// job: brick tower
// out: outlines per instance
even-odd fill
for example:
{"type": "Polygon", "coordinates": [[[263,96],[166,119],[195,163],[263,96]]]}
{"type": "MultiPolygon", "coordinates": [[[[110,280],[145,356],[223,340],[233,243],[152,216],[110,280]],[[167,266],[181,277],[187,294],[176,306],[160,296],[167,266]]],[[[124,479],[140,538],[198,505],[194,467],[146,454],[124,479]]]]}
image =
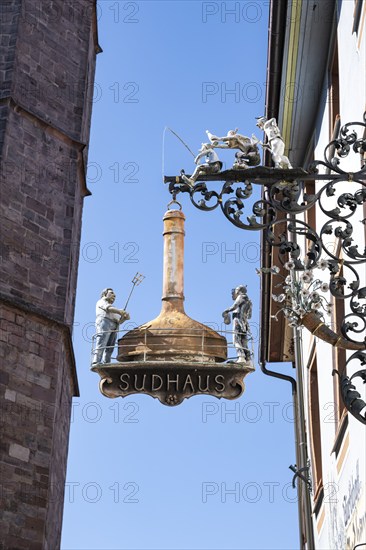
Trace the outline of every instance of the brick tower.
{"type": "Polygon", "coordinates": [[[96,52],[100,51],[98,44],[95,0],[0,0],[0,181],[1,185],[0,312],[1,325],[0,414],[0,548],[35,549],[46,548],[54,550],[59,547],[61,530],[71,405],[72,397],[79,395],[71,337],[73,323],[83,200],[88,193],[85,176],[92,102],[96,52]]]}

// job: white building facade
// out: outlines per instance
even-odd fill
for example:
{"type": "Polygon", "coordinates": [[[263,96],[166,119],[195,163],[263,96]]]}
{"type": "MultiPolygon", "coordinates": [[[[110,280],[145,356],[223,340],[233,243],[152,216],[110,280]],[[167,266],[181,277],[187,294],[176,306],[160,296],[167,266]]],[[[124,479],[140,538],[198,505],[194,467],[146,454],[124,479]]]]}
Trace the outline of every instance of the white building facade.
{"type": "MultiPolygon", "coordinates": [[[[333,2],[272,0],[270,11],[270,23],[267,104],[267,117],[276,117],[287,147],[285,151],[294,167],[307,167],[313,160],[323,160],[326,146],[338,136],[341,127],[350,122],[362,122],[366,108],[366,2],[359,0],[348,0],[333,2]]],[[[262,323],[268,323],[268,340],[262,344],[262,353],[268,361],[292,361],[297,373],[298,395],[296,405],[302,414],[312,490],[308,489],[304,481],[299,480],[301,548],[349,550],[366,547],[366,426],[349,413],[342,400],[339,377],[332,374],[333,369],[345,373],[346,363],[354,352],[326,342],[306,329],[292,329],[282,320],[282,331],[271,319],[275,306],[272,302],[265,318],[262,311],[262,323]],[[278,333],[286,334],[279,339],[278,333]]],[[[338,275],[347,279],[343,291],[346,295],[348,286],[354,279],[354,273],[341,262],[346,256],[341,240],[334,231],[322,237],[326,247],[339,261],[340,271],[338,275]]],[[[366,213],[365,202],[360,202],[352,218],[352,245],[357,246],[360,254],[365,254],[366,213]]],[[[348,300],[336,299],[327,291],[323,296],[332,304],[332,314],[323,320],[339,336],[342,319],[351,312],[348,300]]],[[[343,193],[353,194],[366,186],[366,181],[362,184],[344,180],[335,185],[337,191],[334,197],[322,194],[322,203],[326,210],[338,207],[337,198],[343,193]]],[[[319,233],[329,219],[318,204],[315,208],[297,216],[319,233]]],[[[352,151],[344,158],[340,159],[343,171],[358,172],[366,163],[366,151],[352,151]]],[[[313,194],[318,192],[327,182],[314,180],[304,182],[304,193],[313,194]]],[[[366,287],[366,264],[359,261],[352,266],[358,274],[360,287],[366,287]]],[[[347,376],[365,367],[357,359],[347,365],[347,376]]],[[[329,282],[329,273],[316,268],[313,276],[329,282]]],[[[354,127],[359,138],[366,138],[365,126],[354,127]]],[[[350,336],[361,343],[365,334],[350,331],[350,336]]],[[[299,236],[299,243],[303,251],[309,251],[309,244],[299,236]]],[[[276,254],[272,253],[266,264],[278,265],[276,254]]],[[[362,399],[366,401],[361,385],[355,380],[362,399]]],[[[318,173],[327,174],[327,168],[320,165],[318,173]]],[[[339,222],[343,231],[347,224],[339,222]]],[[[267,298],[262,295],[262,307],[267,298]]]]}

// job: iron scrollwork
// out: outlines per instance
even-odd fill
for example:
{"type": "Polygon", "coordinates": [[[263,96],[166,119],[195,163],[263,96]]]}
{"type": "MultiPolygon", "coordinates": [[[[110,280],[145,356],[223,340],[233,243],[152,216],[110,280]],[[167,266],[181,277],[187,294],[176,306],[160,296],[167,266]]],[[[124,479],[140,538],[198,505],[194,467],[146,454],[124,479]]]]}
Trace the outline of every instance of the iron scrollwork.
{"type": "MultiPolygon", "coordinates": [[[[333,370],[333,375],[336,374],[340,377],[340,383],[342,398],[347,409],[357,420],[366,425],[366,402],[361,398],[361,394],[357,390],[352,381],[357,378],[362,378],[364,385],[366,382],[366,369],[360,370],[356,372],[350,377],[347,376],[346,370],[340,374],[337,370],[333,370]]],[[[362,366],[366,364],[366,353],[358,351],[347,360],[346,367],[353,360],[358,359],[361,363],[362,366]]]]}
{"type": "MultiPolygon", "coordinates": [[[[366,287],[361,285],[360,277],[355,267],[366,262],[366,250],[360,250],[354,238],[354,227],[351,222],[364,206],[366,199],[366,111],[361,122],[350,122],[341,127],[338,138],[330,142],[325,148],[324,159],[312,162],[306,170],[302,168],[271,168],[260,166],[233,169],[214,174],[203,174],[194,186],[187,185],[180,176],[165,177],[164,181],[169,184],[169,190],[174,199],[178,193],[188,193],[193,205],[200,210],[210,211],[220,207],[226,218],[238,228],[253,231],[262,229],[265,238],[270,245],[278,248],[281,264],[289,260],[294,262],[294,271],[303,272],[316,268],[323,259],[329,272],[329,290],[334,299],[349,302],[349,309],[345,314],[339,331],[345,339],[341,342],[350,342],[350,349],[365,349],[366,339],[356,339],[366,329],[366,287]],[[326,220],[318,231],[295,216],[309,210],[317,204],[326,220]],[[350,154],[359,156],[360,169],[352,172],[347,168],[356,164],[350,161],[350,154]],[[311,194],[306,192],[306,183],[313,180],[320,189],[311,194]],[[208,188],[208,182],[224,182],[220,190],[208,188]],[[302,250],[300,236],[307,241],[306,250],[302,250]],[[255,185],[262,189],[261,195],[256,190],[255,185]]],[[[362,213],[359,222],[366,223],[362,213]]]]}

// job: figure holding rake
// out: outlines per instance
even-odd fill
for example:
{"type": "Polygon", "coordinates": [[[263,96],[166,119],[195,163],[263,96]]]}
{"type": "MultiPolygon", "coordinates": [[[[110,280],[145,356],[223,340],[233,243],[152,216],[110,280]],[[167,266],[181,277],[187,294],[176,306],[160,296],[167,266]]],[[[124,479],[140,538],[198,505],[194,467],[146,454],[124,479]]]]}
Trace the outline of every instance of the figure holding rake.
{"type": "Polygon", "coordinates": [[[93,364],[106,363],[110,363],[112,354],[115,346],[118,332],[118,326],[125,321],[130,319],[130,315],[126,310],[134,288],[140,284],[145,277],[137,272],[132,281],[133,285],[125,305],[123,309],[119,309],[113,306],[116,296],[112,288],[107,288],[102,291],[101,296],[96,305],[96,330],[95,345],[93,357],[93,364]]]}

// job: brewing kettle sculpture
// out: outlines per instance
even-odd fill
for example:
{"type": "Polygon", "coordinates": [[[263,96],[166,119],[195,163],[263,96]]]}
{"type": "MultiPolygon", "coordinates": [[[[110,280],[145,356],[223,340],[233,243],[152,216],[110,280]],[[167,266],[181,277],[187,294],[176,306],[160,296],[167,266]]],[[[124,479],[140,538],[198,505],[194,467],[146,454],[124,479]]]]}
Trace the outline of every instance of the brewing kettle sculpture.
{"type": "Polygon", "coordinates": [[[228,346],[226,338],[207,326],[187,316],[184,310],[184,228],[185,216],[181,210],[170,209],[164,214],[164,254],[162,306],[160,314],[154,319],[128,332],[118,340],[118,349],[117,362],[106,364],[93,365],[92,370],[100,375],[100,389],[103,395],[110,398],[123,397],[137,393],[149,395],[159,399],[161,403],[170,406],[178,405],[185,399],[199,394],[210,395],[220,398],[236,399],[244,392],[244,377],[254,369],[251,355],[248,360],[234,361],[227,360],[227,350],[228,346]]]}

